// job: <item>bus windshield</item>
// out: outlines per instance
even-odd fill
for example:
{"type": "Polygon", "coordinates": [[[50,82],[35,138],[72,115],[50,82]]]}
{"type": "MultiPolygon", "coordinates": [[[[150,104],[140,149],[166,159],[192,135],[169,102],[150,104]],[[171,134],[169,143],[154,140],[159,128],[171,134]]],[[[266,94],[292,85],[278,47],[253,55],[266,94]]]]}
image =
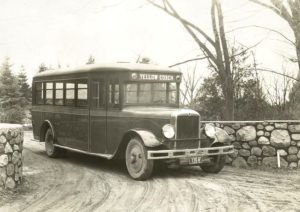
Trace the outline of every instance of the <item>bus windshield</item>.
{"type": "Polygon", "coordinates": [[[162,83],[161,82],[157,83],[129,83],[125,84],[125,104],[152,104],[154,105],[159,104],[157,105],[166,104],[175,104],[178,102],[177,99],[177,91],[178,93],[177,84],[174,82],[166,82],[162,83]]]}

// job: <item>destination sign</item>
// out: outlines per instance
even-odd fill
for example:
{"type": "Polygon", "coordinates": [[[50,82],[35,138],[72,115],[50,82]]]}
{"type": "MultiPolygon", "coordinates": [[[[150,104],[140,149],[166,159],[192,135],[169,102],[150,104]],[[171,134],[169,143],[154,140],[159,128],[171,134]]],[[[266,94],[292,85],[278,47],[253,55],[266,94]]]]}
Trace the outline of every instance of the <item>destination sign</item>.
{"type": "Polygon", "coordinates": [[[131,78],[134,80],[151,81],[171,81],[180,80],[180,75],[177,76],[169,74],[160,74],[142,73],[132,73],[131,78]]]}

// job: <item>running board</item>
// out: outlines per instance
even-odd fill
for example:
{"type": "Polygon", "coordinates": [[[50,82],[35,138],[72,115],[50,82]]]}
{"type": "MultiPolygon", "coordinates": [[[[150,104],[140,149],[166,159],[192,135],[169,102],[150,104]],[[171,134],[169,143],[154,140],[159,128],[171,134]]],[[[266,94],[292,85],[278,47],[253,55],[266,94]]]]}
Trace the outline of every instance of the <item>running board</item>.
{"type": "Polygon", "coordinates": [[[113,157],[113,155],[109,154],[93,153],[81,150],[75,149],[68,147],[56,144],[54,144],[54,146],[60,148],[75,152],[76,152],[88,155],[100,157],[108,159],[112,159],[113,157]]]}

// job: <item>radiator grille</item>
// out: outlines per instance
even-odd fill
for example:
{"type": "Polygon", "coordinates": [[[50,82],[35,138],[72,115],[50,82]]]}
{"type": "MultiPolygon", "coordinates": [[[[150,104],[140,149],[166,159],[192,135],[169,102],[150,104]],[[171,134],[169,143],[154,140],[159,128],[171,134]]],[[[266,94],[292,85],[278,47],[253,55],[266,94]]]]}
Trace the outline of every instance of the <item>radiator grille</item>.
{"type": "Polygon", "coordinates": [[[198,138],[199,136],[199,116],[178,116],[177,119],[177,139],[181,139],[198,138]]]}

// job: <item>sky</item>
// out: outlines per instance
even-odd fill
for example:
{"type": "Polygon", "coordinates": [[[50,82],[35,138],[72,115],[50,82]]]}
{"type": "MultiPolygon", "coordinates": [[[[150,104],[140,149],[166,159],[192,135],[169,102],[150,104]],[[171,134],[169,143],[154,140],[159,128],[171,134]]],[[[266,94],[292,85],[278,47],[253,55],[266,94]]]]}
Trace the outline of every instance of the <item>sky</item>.
{"type": "MultiPolygon", "coordinates": [[[[171,65],[178,62],[201,55],[197,46],[190,36],[183,28],[178,21],[156,8],[150,5],[144,0],[12,0],[0,0],[0,63],[8,56],[12,64],[14,72],[18,72],[22,64],[29,75],[29,81],[37,71],[40,64],[42,63],[55,68],[60,64],[62,68],[80,66],[86,63],[90,55],[94,56],[96,63],[123,62],[135,62],[139,56],[148,57],[158,65],[171,65]]],[[[297,65],[287,61],[286,57],[295,57],[295,49],[283,38],[277,34],[257,27],[248,27],[254,25],[271,28],[281,32],[290,39],[294,40],[293,34],[287,23],[267,9],[258,6],[245,0],[222,0],[225,23],[225,28],[229,42],[245,46],[252,46],[262,41],[254,50],[260,67],[269,68],[281,72],[284,65],[290,74],[295,76],[297,72],[297,65]]],[[[182,16],[196,24],[211,35],[210,6],[210,0],[191,0],[187,1],[175,0],[171,2],[182,16]]],[[[204,61],[198,63],[198,74],[204,76],[208,75],[207,65],[204,61]]],[[[263,78],[275,78],[269,74],[263,73],[263,78]]]]}

